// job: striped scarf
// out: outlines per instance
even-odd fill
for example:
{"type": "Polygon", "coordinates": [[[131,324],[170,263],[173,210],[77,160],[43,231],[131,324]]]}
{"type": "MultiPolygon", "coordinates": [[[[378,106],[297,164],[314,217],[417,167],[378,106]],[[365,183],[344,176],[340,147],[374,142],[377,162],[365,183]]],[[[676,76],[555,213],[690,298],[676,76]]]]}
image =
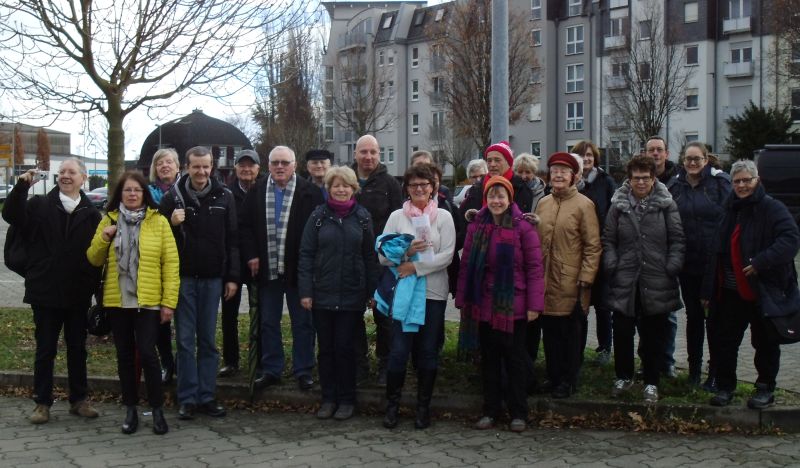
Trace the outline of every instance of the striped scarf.
{"type": "Polygon", "coordinates": [[[274,191],[275,186],[271,176],[268,180],[266,190],[266,218],[269,266],[268,271],[268,279],[272,280],[276,279],[285,272],[284,259],[286,234],[288,221],[293,198],[296,181],[296,175],[293,175],[284,190],[281,212],[279,220],[275,220],[276,207],[274,191]]]}

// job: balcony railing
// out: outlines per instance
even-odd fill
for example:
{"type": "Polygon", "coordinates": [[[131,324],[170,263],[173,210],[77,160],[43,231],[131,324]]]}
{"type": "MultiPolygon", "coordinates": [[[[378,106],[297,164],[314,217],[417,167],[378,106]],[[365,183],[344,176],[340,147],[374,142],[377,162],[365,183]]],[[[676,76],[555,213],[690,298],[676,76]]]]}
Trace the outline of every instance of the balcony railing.
{"type": "Polygon", "coordinates": [[[752,76],[754,72],[754,64],[751,60],[747,62],[729,63],[724,63],[724,75],[729,78],[748,77],[752,76]]]}
{"type": "Polygon", "coordinates": [[[604,37],[604,48],[608,50],[608,49],[612,49],[624,47],[626,44],[626,36],[622,35],[617,36],[608,36],[604,37]]]}
{"type": "Polygon", "coordinates": [[[627,7],[628,5],[628,0],[610,0],[609,3],[609,8],[613,9],[616,8],[627,7]]]}
{"type": "Polygon", "coordinates": [[[440,72],[444,70],[445,66],[445,61],[443,58],[439,57],[435,57],[430,60],[429,65],[430,63],[430,71],[433,72],[440,72]]]}
{"type": "Polygon", "coordinates": [[[745,17],[731,18],[727,18],[723,20],[723,33],[728,34],[742,32],[749,32],[751,29],[751,19],[750,15],[745,17]]]}
{"type": "Polygon", "coordinates": [[[368,35],[366,32],[350,32],[339,36],[337,43],[339,49],[342,49],[352,47],[366,47],[368,35]]]}
{"type": "Polygon", "coordinates": [[[609,129],[622,129],[627,127],[627,123],[625,121],[621,116],[611,115],[605,115],[604,120],[605,126],[609,129]]]}
{"type": "Polygon", "coordinates": [[[606,89],[623,89],[627,87],[627,84],[624,76],[618,75],[606,75],[606,89]]]}
{"type": "Polygon", "coordinates": [[[341,143],[355,142],[358,138],[353,130],[348,131],[342,130],[337,132],[338,140],[341,143]]]}
{"type": "Polygon", "coordinates": [[[433,92],[429,93],[430,101],[431,105],[434,106],[441,106],[445,104],[444,99],[445,101],[445,96],[444,92],[438,91],[440,92],[433,92]]]}

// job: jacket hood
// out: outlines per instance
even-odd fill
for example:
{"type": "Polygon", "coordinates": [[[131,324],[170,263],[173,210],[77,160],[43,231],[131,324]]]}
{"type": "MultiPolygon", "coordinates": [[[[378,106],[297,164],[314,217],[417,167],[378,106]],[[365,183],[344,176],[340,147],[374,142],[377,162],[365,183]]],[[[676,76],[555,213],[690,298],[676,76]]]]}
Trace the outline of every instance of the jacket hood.
{"type": "MultiPolygon", "coordinates": [[[[669,206],[672,202],[672,196],[664,184],[656,180],[650,196],[650,202],[648,205],[648,211],[659,209],[663,209],[669,206]]],[[[629,199],[629,195],[632,189],[629,180],[626,180],[617,190],[612,197],[611,204],[619,210],[625,212],[629,212],[632,207],[629,199]]]]}
{"type": "MultiPolygon", "coordinates": [[[[701,183],[709,178],[717,177],[730,180],[730,176],[725,172],[719,169],[715,168],[708,163],[701,172],[701,183]]],[[[680,167],[677,171],[675,177],[670,180],[671,183],[680,182],[684,183],[688,183],[687,178],[687,172],[684,167],[680,167]]]]}

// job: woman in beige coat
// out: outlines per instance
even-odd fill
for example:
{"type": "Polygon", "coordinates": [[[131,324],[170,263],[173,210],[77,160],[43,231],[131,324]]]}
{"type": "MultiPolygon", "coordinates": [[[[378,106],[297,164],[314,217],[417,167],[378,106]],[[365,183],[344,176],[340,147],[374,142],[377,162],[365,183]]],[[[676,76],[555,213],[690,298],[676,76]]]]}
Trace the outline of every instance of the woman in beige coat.
{"type": "Polygon", "coordinates": [[[580,360],[582,333],[582,324],[588,311],[592,283],[598,270],[601,254],[600,232],[593,202],[577,191],[576,182],[581,176],[580,167],[576,158],[568,153],[554,153],[547,159],[552,192],[538,203],[536,213],[540,219],[538,227],[545,270],[545,306],[541,323],[543,334],[547,374],[552,386],[552,398],[568,398],[575,388],[580,360]]]}

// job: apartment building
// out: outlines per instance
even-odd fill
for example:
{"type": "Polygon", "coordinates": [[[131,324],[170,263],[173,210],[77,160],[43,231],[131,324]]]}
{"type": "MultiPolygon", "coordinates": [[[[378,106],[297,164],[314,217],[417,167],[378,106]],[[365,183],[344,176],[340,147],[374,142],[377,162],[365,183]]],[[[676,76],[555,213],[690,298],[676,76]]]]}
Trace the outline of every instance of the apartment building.
{"type": "MultiPolygon", "coordinates": [[[[778,72],[782,66],[776,54],[776,37],[770,33],[767,20],[768,0],[509,0],[509,15],[526,17],[530,32],[530,46],[535,52],[539,66],[530,69],[530,84],[539,90],[524,116],[510,128],[510,141],[515,152],[531,152],[540,156],[571,148],[578,141],[589,138],[606,150],[612,161],[638,152],[642,144],[611,106],[612,93],[625,93],[625,52],[648,41],[669,42],[679,53],[679,63],[674,64],[688,79],[680,97],[683,104],[666,119],[660,133],[667,141],[675,160],[684,143],[697,140],[706,142],[725,158],[726,118],[741,112],[749,100],[761,106],[793,105],[800,124],[800,86],[778,72]]],[[[447,127],[447,114],[439,95],[447,77],[437,74],[446,67],[432,40],[425,33],[429,24],[447,21],[452,2],[429,6],[422,2],[387,1],[383,2],[323,2],[330,17],[330,36],[323,64],[325,68],[325,104],[324,133],[330,149],[341,163],[350,162],[357,136],[335,117],[334,95],[342,91],[342,60],[360,54],[359,71],[368,75],[375,84],[374,99],[381,104],[382,115],[374,116],[381,129],[374,132],[382,148],[382,159],[392,174],[401,175],[407,166],[408,157],[416,148],[437,151],[437,141],[447,127]]]]}

